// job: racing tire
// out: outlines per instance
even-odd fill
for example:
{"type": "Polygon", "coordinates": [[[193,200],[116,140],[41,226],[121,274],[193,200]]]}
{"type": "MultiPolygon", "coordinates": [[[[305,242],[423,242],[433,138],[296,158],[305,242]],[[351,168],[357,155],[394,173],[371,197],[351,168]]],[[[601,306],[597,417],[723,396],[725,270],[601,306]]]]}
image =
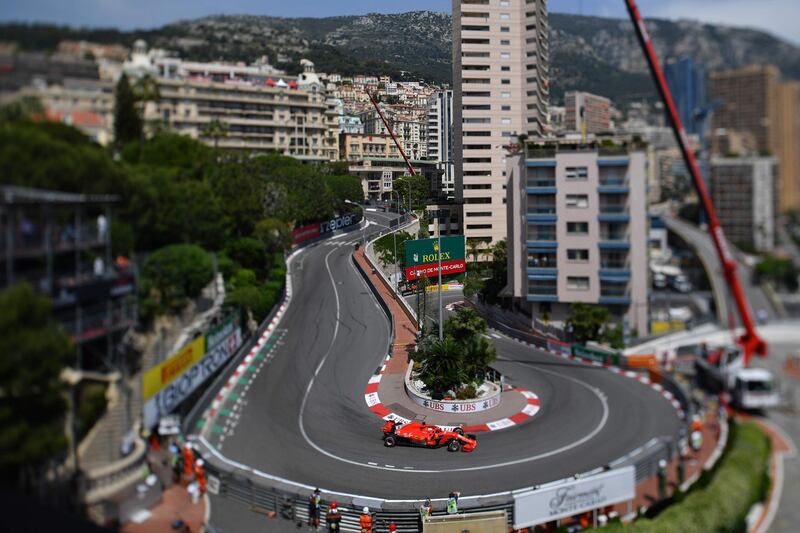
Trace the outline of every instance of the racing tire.
{"type": "Polygon", "coordinates": [[[453,432],[458,434],[460,435],[464,435],[464,430],[460,427],[455,427],[453,431],[453,432]]]}
{"type": "Polygon", "coordinates": [[[397,442],[395,437],[392,435],[388,435],[384,437],[384,446],[387,447],[392,447],[396,446],[397,442]]]}
{"type": "Polygon", "coordinates": [[[457,452],[461,450],[461,443],[457,440],[454,439],[449,442],[447,446],[447,450],[450,452],[457,452]]]}

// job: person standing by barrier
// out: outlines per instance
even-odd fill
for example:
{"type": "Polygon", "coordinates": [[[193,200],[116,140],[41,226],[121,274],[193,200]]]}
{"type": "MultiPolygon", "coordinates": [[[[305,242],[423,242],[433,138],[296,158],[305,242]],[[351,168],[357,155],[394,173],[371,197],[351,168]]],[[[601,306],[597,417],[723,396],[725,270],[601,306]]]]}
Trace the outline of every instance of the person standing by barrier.
{"type": "Polygon", "coordinates": [[[320,491],[317,487],[309,497],[308,512],[308,526],[318,530],[320,519],[320,491]]]}
{"type": "Polygon", "coordinates": [[[197,459],[195,462],[195,467],[194,472],[196,481],[197,481],[200,493],[201,496],[205,494],[207,481],[206,478],[206,474],[204,466],[204,461],[201,459],[197,459]]]}
{"type": "Polygon", "coordinates": [[[369,507],[364,507],[361,515],[359,519],[361,533],[372,533],[373,523],[373,519],[369,511],[369,507]]]}
{"type": "Polygon", "coordinates": [[[332,501],[330,505],[328,512],[326,515],[326,522],[329,533],[338,533],[340,526],[341,519],[341,515],[338,509],[338,505],[336,501],[332,501]]]}
{"type": "Polygon", "coordinates": [[[449,494],[447,505],[447,514],[458,514],[458,499],[461,493],[454,491],[449,494]]]}
{"type": "Polygon", "coordinates": [[[191,481],[193,474],[193,468],[195,461],[195,456],[190,443],[186,443],[183,449],[183,480],[187,483],[191,481]]]}
{"type": "Polygon", "coordinates": [[[424,524],[428,519],[432,512],[432,506],[430,498],[426,498],[426,500],[419,506],[418,523],[418,529],[419,533],[422,533],[424,526],[424,524]]]}

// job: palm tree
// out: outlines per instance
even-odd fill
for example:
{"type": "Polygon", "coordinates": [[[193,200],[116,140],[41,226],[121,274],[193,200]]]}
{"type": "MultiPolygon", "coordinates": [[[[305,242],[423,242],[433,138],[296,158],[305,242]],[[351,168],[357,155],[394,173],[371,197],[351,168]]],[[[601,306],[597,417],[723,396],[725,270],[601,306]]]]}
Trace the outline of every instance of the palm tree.
{"type": "Polygon", "coordinates": [[[139,109],[142,126],[142,132],[140,141],[140,153],[144,143],[145,133],[145,109],[147,102],[156,102],[160,100],[160,91],[156,80],[150,75],[146,75],[137,80],[133,88],[136,101],[140,103],[139,109]]]}
{"type": "Polygon", "coordinates": [[[463,364],[462,348],[456,341],[451,338],[433,341],[430,349],[421,362],[422,368],[420,374],[421,379],[432,392],[435,398],[448,390],[457,389],[468,377],[463,364]]]}
{"type": "Polygon", "coordinates": [[[215,118],[204,125],[202,132],[203,137],[211,138],[213,141],[213,147],[215,155],[216,156],[218,149],[218,143],[219,139],[227,137],[228,129],[228,124],[216,118],[215,118]]]}
{"type": "Polygon", "coordinates": [[[468,252],[472,259],[473,263],[477,263],[481,250],[481,243],[483,242],[478,239],[473,238],[469,238],[467,241],[467,246],[468,252]]]}

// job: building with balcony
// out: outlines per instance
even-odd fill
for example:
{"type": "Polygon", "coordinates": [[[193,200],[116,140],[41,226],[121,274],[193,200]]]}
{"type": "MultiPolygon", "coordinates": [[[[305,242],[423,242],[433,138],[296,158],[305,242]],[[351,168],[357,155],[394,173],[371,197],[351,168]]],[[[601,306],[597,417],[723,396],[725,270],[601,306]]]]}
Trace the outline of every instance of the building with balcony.
{"type": "Polygon", "coordinates": [[[776,189],[778,174],[778,167],[776,157],[744,157],[713,158],[711,162],[711,182],[712,197],[718,217],[728,239],[744,249],[762,252],[773,251],[775,244],[775,230],[778,198],[776,189]]]}
{"type": "Polygon", "coordinates": [[[648,227],[646,185],[646,156],[643,148],[563,140],[529,142],[521,153],[508,155],[507,218],[508,246],[508,292],[519,306],[535,318],[545,313],[554,321],[563,321],[570,315],[570,304],[579,302],[602,305],[608,308],[617,319],[642,335],[648,331],[648,299],[647,295],[648,259],[648,227]]]}
{"type": "Polygon", "coordinates": [[[112,260],[111,226],[112,207],[118,198],[111,196],[90,196],[8,186],[0,187],[0,261],[0,289],[19,282],[27,282],[36,290],[52,298],[54,316],[75,343],[77,355],[76,366],[80,370],[112,371],[117,361],[115,347],[127,331],[135,325],[137,318],[136,284],[133,272],[127,267],[127,261],[112,260]]]}
{"type": "Polygon", "coordinates": [[[546,133],[548,126],[549,82],[549,26],[545,0],[452,0],[453,42],[453,80],[455,200],[464,204],[464,233],[468,239],[477,239],[487,244],[506,238],[506,166],[504,146],[517,142],[520,135],[539,137],[546,133]]]}
{"type": "Polygon", "coordinates": [[[427,158],[436,162],[438,167],[443,171],[442,186],[438,192],[438,196],[445,199],[454,197],[455,185],[453,155],[453,90],[442,90],[434,93],[428,100],[428,109],[427,122],[428,126],[427,139],[427,158]]]}
{"type": "Polygon", "coordinates": [[[574,91],[568,91],[565,95],[565,106],[564,127],[566,131],[588,134],[606,133],[611,130],[610,114],[611,110],[611,101],[607,98],[586,92],[574,91]]]}
{"type": "MultiPolygon", "coordinates": [[[[394,180],[409,173],[406,163],[390,135],[386,134],[364,134],[342,133],[340,137],[340,150],[341,158],[348,162],[349,173],[360,177],[366,198],[374,200],[390,200],[392,194],[394,180]]],[[[441,190],[443,171],[439,169],[436,161],[409,159],[417,174],[424,176],[428,179],[431,193],[441,190]]]]}

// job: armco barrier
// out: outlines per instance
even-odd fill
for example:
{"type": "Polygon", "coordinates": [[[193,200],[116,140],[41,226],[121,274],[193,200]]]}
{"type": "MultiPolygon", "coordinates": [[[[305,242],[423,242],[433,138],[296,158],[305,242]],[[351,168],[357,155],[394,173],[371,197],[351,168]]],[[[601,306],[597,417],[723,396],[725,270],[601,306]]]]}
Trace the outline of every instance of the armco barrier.
{"type": "MultiPolygon", "coordinates": [[[[248,506],[251,511],[266,513],[274,512],[297,523],[306,523],[308,497],[315,487],[278,477],[228,459],[215,449],[201,436],[190,436],[191,440],[197,445],[200,455],[206,460],[209,483],[209,492],[238,501],[248,506]]],[[[418,507],[422,500],[391,500],[327,490],[321,486],[322,512],[326,512],[330,501],[336,500],[343,517],[341,529],[346,532],[360,533],[358,518],[362,506],[369,506],[376,514],[377,530],[388,530],[388,524],[393,521],[400,533],[417,532],[418,507]]],[[[670,438],[653,440],[609,464],[612,468],[620,466],[635,465],[637,483],[649,478],[656,473],[659,460],[673,458],[678,448],[670,438]]],[[[514,520],[514,499],[512,490],[488,495],[463,496],[459,500],[459,513],[470,513],[497,510],[506,510],[510,526],[514,520]]],[[[492,327],[547,350],[547,340],[537,337],[496,322],[492,327]]],[[[432,499],[435,510],[434,515],[444,514],[446,499],[432,499]]],[[[600,465],[596,469],[577,475],[584,477],[602,471],[604,466],[600,465]]],[[[377,291],[364,271],[359,270],[372,290],[377,291]]],[[[384,303],[380,306],[388,313],[388,306],[384,303]]],[[[214,528],[214,512],[209,527],[214,528]]],[[[514,490],[533,490],[534,486],[514,490]]],[[[383,276],[382,281],[392,286],[383,276]]]]}

